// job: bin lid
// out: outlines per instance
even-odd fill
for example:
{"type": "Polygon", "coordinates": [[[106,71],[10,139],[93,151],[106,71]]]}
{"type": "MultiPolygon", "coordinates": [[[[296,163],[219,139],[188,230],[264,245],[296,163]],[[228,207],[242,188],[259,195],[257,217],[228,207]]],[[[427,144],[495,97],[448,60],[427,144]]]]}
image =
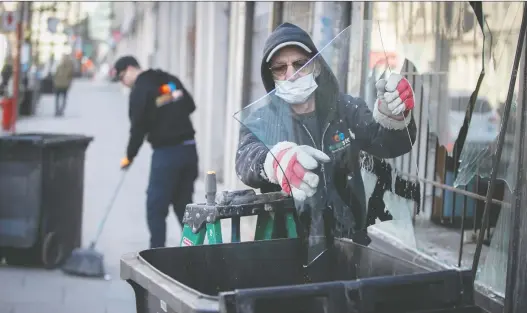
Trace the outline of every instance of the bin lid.
{"type": "Polygon", "coordinates": [[[93,140],[93,137],[77,134],[44,133],[19,133],[17,134],[13,134],[0,137],[0,144],[4,143],[17,144],[29,144],[39,146],[61,145],[66,144],[87,144],[93,140]]]}

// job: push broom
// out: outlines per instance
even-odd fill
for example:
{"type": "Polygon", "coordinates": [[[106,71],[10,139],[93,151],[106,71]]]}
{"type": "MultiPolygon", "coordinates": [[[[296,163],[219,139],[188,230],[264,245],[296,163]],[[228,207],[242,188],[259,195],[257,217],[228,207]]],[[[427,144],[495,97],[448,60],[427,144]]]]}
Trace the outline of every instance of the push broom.
{"type": "Polygon", "coordinates": [[[101,234],[107,219],[123,184],[127,171],[123,171],[122,175],[106,209],[105,213],[99,224],[96,235],[88,248],[78,248],[74,249],[70,257],[66,261],[62,267],[64,273],[77,276],[101,278],[105,276],[104,259],[103,254],[95,250],[96,244],[101,234]]]}

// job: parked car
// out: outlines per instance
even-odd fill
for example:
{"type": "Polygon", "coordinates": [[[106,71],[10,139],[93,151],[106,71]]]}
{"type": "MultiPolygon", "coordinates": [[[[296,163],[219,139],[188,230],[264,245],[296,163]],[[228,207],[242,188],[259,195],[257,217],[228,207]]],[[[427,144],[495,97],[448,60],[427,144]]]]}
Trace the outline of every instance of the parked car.
{"type": "MultiPolygon", "coordinates": [[[[476,100],[465,143],[484,144],[490,144],[496,139],[499,133],[500,125],[500,117],[497,109],[493,108],[486,97],[478,97],[476,100]]],[[[450,107],[449,118],[449,138],[452,143],[457,139],[461,127],[462,127],[470,100],[471,92],[467,92],[465,93],[451,94],[449,98],[450,107]]]]}
{"type": "MultiPolygon", "coordinates": [[[[501,118],[500,114],[497,108],[493,108],[488,99],[480,96],[476,101],[466,139],[464,143],[463,150],[461,157],[462,165],[477,164],[477,167],[470,166],[465,170],[475,171],[479,172],[482,176],[490,175],[492,167],[492,157],[500,130],[501,118]],[[471,160],[466,159],[468,156],[471,160]]],[[[458,137],[460,128],[462,127],[471,96],[470,92],[462,93],[450,94],[449,130],[449,146],[452,147],[458,137]]],[[[500,172],[506,169],[510,160],[511,146],[512,142],[505,142],[500,165],[500,172]]]]}

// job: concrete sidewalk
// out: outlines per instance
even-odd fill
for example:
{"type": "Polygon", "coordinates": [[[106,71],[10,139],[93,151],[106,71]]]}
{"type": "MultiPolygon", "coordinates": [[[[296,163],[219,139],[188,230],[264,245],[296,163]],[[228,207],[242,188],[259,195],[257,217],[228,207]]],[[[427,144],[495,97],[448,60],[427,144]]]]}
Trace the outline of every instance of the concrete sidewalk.
{"type": "MultiPolygon", "coordinates": [[[[116,202],[97,247],[105,256],[106,266],[111,277],[110,281],[87,279],[64,276],[60,270],[51,271],[0,266],[0,280],[2,287],[0,294],[0,313],[110,313],[135,312],[135,298],[131,287],[119,279],[119,259],[125,253],[148,249],[148,234],[146,223],[145,202],[151,150],[149,145],[145,144],[127,175],[121,193],[116,202]]],[[[129,133],[127,97],[123,94],[117,84],[79,80],[74,82],[69,98],[69,103],[63,118],[54,118],[54,97],[47,95],[43,96],[39,104],[36,116],[18,121],[17,131],[77,133],[93,136],[94,140],[88,148],[86,154],[83,229],[83,245],[87,246],[95,234],[97,225],[122,173],[119,168],[119,162],[124,153],[129,133]]],[[[172,211],[168,219],[168,245],[178,245],[181,230],[172,211]]],[[[203,183],[199,180],[196,184],[195,200],[204,200],[203,183]]],[[[243,233],[247,236],[250,226],[244,222],[243,233]]],[[[228,241],[229,233],[225,232],[228,241]]]]}

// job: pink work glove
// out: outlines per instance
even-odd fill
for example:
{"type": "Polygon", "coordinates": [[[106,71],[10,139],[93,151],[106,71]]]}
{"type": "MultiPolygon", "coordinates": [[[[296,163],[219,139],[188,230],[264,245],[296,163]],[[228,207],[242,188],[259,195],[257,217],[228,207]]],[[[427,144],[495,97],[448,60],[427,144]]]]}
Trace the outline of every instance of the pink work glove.
{"type": "Polygon", "coordinates": [[[410,111],[414,108],[414,93],[408,80],[399,74],[391,74],[388,80],[381,79],[376,83],[377,95],[377,99],[373,114],[374,119],[385,128],[392,129],[404,129],[409,123],[411,119],[410,111]]]}
{"type": "Polygon", "coordinates": [[[330,157],[321,151],[306,145],[299,146],[291,142],[280,142],[273,147],[268,154],[265,160],[264,167],[264,177],[272,183],[280,185],[283,191],[288,194],[293,196],[294,200],[302,201],[316,193],[319,180],[319,176],[311,171],[318,167],[320,163],[326,163],[330,161],[330,157]]]}

